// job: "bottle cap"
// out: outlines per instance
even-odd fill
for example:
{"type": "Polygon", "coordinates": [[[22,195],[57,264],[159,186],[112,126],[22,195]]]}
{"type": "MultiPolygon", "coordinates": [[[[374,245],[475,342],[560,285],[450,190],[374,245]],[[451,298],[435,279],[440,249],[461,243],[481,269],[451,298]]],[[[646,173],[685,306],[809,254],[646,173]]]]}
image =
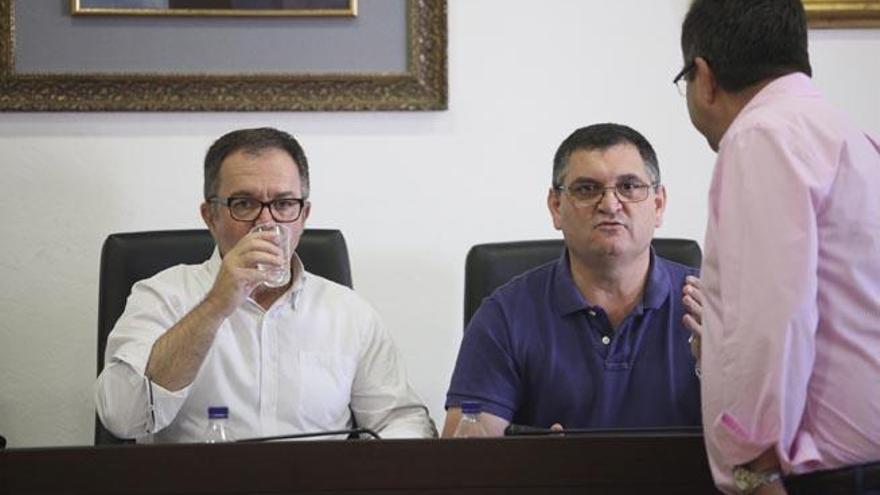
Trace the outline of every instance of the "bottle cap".
{"type": "Polygon", "coordinates": [[[482,403],[475,401],[462,401],[461,404],[462,414],[480,414],[482,407],[482,403]]]}
{"type": "Polygon", "coordinates": [[[208,407],[208,415],[209,419],[228,419],[228,407],[224,406],[218,406],[216,407],[208,407]]]}

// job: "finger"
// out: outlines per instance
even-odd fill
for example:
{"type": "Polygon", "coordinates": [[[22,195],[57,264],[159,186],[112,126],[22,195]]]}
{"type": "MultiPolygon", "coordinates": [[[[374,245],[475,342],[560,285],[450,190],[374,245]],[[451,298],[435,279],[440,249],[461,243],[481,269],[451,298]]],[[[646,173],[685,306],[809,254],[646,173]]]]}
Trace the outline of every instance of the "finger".
{"type": "Polygon", "coordinates": [[[247,234],[239,240],[230,252],[237,251],[243,252],[255,249],[266,250],[270,250],[281,249],[279,245],[279,237],[277,233],[270,231],[256,231],[247,234]]]}
{"type": "Polygon", "coordinates": [[[284,265],[285,261],[279,253],[271,253],[260,251],[248,251],[237,256],[238,266],[244,268],[256,268],[259,264],[270,265],[279,267],[284,265]]]}
{"type": "Polygon", "coordinates": [[[693,298],[698,304],[702,305],[703,301],[703,297],[702,290],[698,287],[694,285],[690,284],[686,284],[683,288],[683,292],[685,296],[689,296],[693,298]]]}
{"type": "Polygon", "coordinates": [[[258,286],[264,283],[268,277],[267,273],[255,269],[231,267],[222,270],[215,281],[214,288],[225,294],[240,293],[247,294],[251,292],[258,286]]]}
{"type": "Polygon", "coordinates": [[[697,325],[702,325],[702,308],[694,303],[692,300],[684,300],[683,303],[685,307],[685,316],[688,316],[691,320],[695,321],[697,325]]]}
{"type": "MultiPolygon", "coordinates": [[[[262,251],[281,255],[283,252],[282,248],[276,242],[271,239],[267,239],[260,237],[253,237],[239,243],[240,250],[243,252],[254,251],[262,251]]],[[[255,233],[258,234],[263,234],[274,235],[270,233],[255,233]]]]}
{"type": "Polygon", "coordinates": [[[700,360],[701,352],[701,339],[700,334],[694,331],[691,334],[688,339],[689,348],[691,353],[695,358],[698,362],[700,360]]]}
{"type": "Polygon", "coordinates": [[[702,306],[699,301],[696,300],[689,295],[683,297],[682,301],[686,308],[688,313],[692,314],[696,316],[701,320],[703,310],[702,306]]]}
{"type": "Polygon", "coordinates": [[[687,314],[683,317],[682,321],[686,329],[690,331],[695,335],[695,339],[701,338],[702,332],[702,328],[700,322],[691,315],[687,314]]]}
{"type": "Polygon", "coordinates": [[[691,297],[701,306],[703,305],[704,299],[702,291],[694,288],[695,287],[690,287],[687,294],[691,297]]]}
{"type": "Polygon", "coordinates": [[[269,281],[270,277],[269,271],[259,270],[255,268],[240,268],[235,271],[236,277],[241,284],[245,287],[251,289],[255,288],[265,282],[269,281]]]}
{"type": "Polygon", "coordinates": [[[683,288],[683,292],[686,294],[689,294],[696,298],[701,304],[703,300],[703,288],[701,280],[699,278],[691,276],[686,277],[686,282],[683,288]]]}
{"type": "Polygon", "coordinates": [[[262,239],[271,240],[278,238],[278,233],[272,230],[262,230],[260,231],[253,231],[248,233],[247,237],[262,239]]]}

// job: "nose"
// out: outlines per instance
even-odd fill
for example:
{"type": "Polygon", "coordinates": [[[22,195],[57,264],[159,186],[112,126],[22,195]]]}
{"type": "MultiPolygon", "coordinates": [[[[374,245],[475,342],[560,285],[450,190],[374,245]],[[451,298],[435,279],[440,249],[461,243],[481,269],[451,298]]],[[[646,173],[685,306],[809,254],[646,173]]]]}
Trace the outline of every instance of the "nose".
{"type": "Polygon", "coordinates": [[[617,196],[615,188],[609,187],[603,190],[603,194],[599,199],[597,206],[598,210],[602,212],[616,212],[622,208],[622,204],[617,196]]]}
{"type": "Polygon", "coordinates": [[[256,220],[255,220],[257,224],[271,224],[276,223],[271,215],[270,206],[268,205],[263,205],[261,210],[256,220]]]}

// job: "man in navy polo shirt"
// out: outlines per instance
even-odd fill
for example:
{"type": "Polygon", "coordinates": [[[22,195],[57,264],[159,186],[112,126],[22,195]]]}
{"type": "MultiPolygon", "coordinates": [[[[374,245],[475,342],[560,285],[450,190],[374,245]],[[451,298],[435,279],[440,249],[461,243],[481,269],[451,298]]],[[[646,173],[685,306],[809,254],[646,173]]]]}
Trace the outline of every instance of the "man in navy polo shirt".
{"type": "Polygon", "coordinates": [[[559,259],[518,276],[494,292],[478,309],[465,332],[447,396],[444,436],[451,436],[461,417],[461,401],[479,401],[482,405],[481,421],[489,435],[501,435],[509,423],[539,427],[606,428],[695,426],[701,424],[699,387],[683,321],[689,296],[682,297],[687,277],[695,277],[698,271],[659,257],[649,247],[656,227],[660,227],[666,202],[655,152],[649,142],[633,128],[615,124],[598,124],[576,130],[560,146],[554,158],[552,186],[546,198],[555,228],[563,232],[566,248],[559,259]]]}

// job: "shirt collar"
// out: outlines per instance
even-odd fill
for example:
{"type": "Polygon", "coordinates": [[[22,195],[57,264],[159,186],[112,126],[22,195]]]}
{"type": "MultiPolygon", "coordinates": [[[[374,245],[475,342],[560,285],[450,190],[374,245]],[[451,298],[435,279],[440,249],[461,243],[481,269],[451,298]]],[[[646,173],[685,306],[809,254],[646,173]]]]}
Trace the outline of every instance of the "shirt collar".
{"type": "Polygon", "coordinates": [[[803,73],[796,72],[775,79],[762,88],[746,105],[744,109],[759,105],[780,95],[813,96],[822,96],[813,83],[810,77],[803,73]]]}
{"type": "Polygon", "coordinates": [[[737,115],[722,137],[720,144],[724,142],[728,136],[732,134],[730,130],[736,127],[737,123],[743,121],[750,112],[765,105],[766,104],[775,100],[782,96],[821,97],[821,93],[813,83],[811,78],[805,74],[800,72],[795,72],[772,80],[750,99],[737,115]]]}
{"type": "Polygon", "coordinates": [[[308,281],[309,275],[305,270],[300,258],[296,252],[293,253],[292,263],[296,276],[290,288],[282,297],[289,297],[291,309],[295,310],[298,301],[308,281]]]}
{"type": "Polygon", "coordinates": [[[554,269],[554,276],[552,282],[552,295],[558,310],[560,314],[566,315],[586,310],[589,306],[575,285],[571,271],[568,250],[563,247],[563,252],[556,262],[554,269]]]}
{"type": "Polygon", "coordinates": [[[644,307],[652,309],[658,309],[664,304],[671,290],[671,283],[669,274],[663,266],[658,261],[658,257],[652,245],[650,249],[650,260],[649,275],[643,297],[642,303],[644,307]]]}
{"type": "MultiPolygon", "coordinates": [[[[564,249],[562,255],[557,259],[554,269],[554,277],[552,283],[552,291],[559,314],[566,315],[586,310],[592,306],[582,295],[573,281],[569,259],[568,249],[564,249]]],[[[641,313],[645,308],[656,309],[662,306],[670,292],[670,282],[669,275],[660,265],[657,261],[657,257],[653,247],[650,247],[650,258],[649,273],[642,299],[633,311],[641,313]]]]}

